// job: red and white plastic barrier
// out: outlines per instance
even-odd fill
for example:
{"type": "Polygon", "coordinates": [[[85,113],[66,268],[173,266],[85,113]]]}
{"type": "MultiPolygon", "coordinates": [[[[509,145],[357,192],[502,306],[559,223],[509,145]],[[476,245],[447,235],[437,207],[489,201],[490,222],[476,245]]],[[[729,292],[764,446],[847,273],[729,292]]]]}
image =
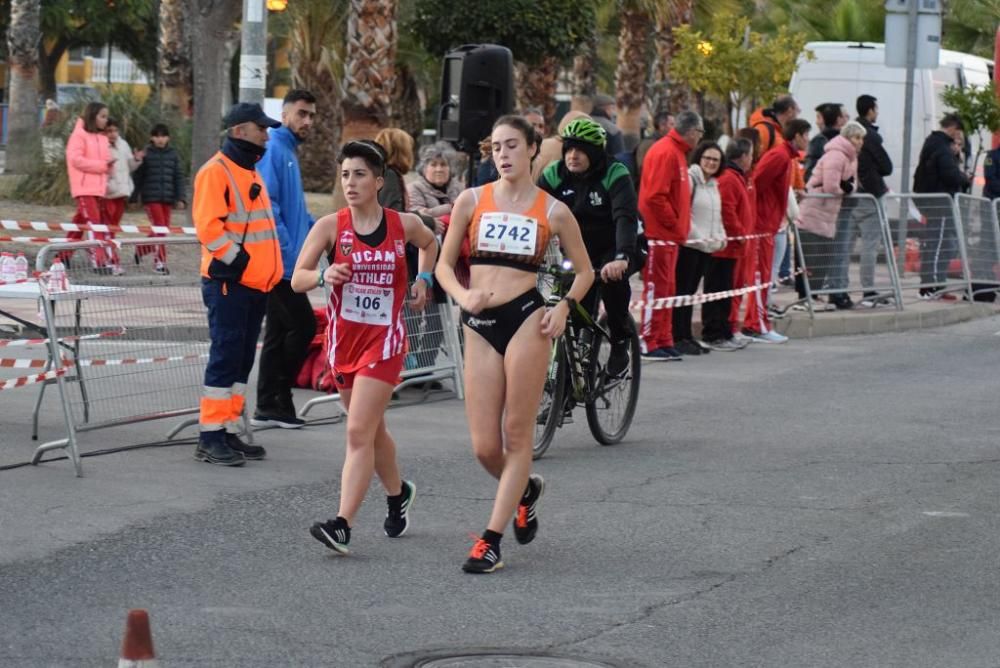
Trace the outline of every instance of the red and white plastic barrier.
{"type": "Polygon", "coordinates": [[[196,235],[195,227],[121,224],[116,226],[86,223],[87,224],[7,220],[0,220],[0,229],[13,230],[58,231],[89,231],[111,233],[127,233],[146,234],[152,232],[163,234],[173,234],[196,235]]]}

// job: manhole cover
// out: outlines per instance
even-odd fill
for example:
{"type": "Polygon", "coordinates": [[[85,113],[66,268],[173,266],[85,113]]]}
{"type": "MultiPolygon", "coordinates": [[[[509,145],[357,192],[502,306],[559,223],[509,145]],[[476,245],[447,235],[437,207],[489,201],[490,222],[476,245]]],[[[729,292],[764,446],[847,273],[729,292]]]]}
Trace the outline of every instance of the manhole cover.
{"type": "Polygon", "coordinates": [[[402,655],[386,660],[382,665],[386,668],[618,668],[613,664],[596,660],[540,653],[497,650],[482,650],[457,653],[453,652],[425,652],[402,655]]]}

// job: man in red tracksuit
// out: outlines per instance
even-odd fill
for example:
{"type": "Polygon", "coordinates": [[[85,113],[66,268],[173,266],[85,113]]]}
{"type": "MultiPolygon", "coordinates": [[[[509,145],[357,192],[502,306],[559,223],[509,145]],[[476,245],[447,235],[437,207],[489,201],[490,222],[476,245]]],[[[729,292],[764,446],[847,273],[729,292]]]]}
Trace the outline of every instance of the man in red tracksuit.
{"type": "Polygon", "coordinates": [[[784,141],[763,155],[753,173],[753,184],[756,196],[757,215],[754,233],[766,235],[756,239],[757,254],[753,274],[753,284],[764,286],[759,290],[750,294],[744,324],[744,333],[760,343],[784,343],[788,339],[771,328],[766,306],[770,283],[774,249],[774,236],[777,232],[787,209],[789,193],[799,154],[808,147],[810,124],[802,119],[795,119],[788,122],[781,131],[784,141]]]}
{"type": "Polygon", "coordinates": [[[676,287],[675,273],[679,246],[686,242],[690,229],[691,194],[688,178],[687,153],[698,143],[705,132],[701,117],[696,112],[686,111],[677,115],[674,128],[650,148],[644,159],[639,192],[639,210],[649,244],[649,255],[643,274],[641,329],[644,351],[643,358],[664,361],[681,360],[680,354],[674,347],[672,328],[672,309],[653,309],[651,302],[656,299],[675,295],[676,287]]]}

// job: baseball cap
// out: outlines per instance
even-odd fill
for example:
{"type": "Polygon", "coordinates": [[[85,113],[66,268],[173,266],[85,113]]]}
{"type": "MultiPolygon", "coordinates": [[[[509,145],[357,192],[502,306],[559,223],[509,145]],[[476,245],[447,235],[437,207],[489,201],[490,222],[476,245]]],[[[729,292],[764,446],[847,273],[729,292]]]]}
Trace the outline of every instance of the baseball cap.
{"type": "Polygon", "coordinates": [[[252,122],[261,127],[266,127],[277,128],[281,126],[281,122],[266,115],[261,107],[259,103],[249,103],[244,102],[234,104],[226,114],[224,120],[225,127],[229,128],[243,123],[252,122]]]}

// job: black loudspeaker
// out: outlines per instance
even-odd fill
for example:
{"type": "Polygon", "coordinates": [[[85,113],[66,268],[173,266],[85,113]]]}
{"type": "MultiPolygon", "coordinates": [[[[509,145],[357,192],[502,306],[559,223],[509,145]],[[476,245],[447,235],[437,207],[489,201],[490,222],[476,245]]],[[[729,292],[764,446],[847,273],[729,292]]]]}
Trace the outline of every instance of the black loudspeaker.
{"type": "Polygon", "coordinates": [[[455,143],[464,152],[475,153],[480,141],[490,134],[494,122],[501,116],[512,112],[514,103],[513,60],[511,51],[505,47],[491,44],[465,45],[445,54],[442,78],[441,105],[438,122],[438,139],[455,143]]]}

